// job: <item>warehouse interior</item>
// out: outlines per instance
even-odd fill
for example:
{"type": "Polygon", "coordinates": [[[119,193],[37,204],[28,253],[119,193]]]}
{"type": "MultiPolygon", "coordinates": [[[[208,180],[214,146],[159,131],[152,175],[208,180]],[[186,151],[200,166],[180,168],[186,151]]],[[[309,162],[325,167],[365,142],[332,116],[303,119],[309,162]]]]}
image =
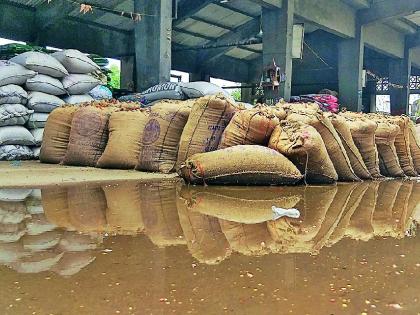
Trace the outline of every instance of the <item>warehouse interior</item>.
{"type": "Polygon", "coordinates": [[[60,48],[75,48],[87,53],[94,53],[121,60],[121,81],[124,88],[142,91],[153,85],[170,80],[170,69],[188,72],[192,81],[207,80],[212,77],[243,83],[243,101],[251,101],[274,62],[281,72],[280,86],[276,89],[264,87],[267,104],[282,98],[287,99],[292,95],[315,93],[322,89],[338,91],[341,104],[351,110],[368,112],[375,109],[375,96],[379,94],[390,95],[391,114],[409,114],[409,94],[420,94],[420,0],[318,0],[127,0],[91,1],[61,0],[3,0],[0,4],[0,37],[60,48]],[[92,9],[81,13],[80,4],[92,5],[92,9]],[[296,25],[300,26],[303,36],[296,32],[296,25]]]}

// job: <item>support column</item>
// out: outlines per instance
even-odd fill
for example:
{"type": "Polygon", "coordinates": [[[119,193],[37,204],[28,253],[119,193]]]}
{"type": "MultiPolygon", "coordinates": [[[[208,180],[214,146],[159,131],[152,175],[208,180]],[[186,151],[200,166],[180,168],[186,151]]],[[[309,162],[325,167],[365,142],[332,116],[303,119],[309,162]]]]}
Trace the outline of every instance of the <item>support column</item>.
{"type": "MultiPolygon", "coordinates": [[[[241,101],[247,103],[252,103],[252,88],[241,88],[241,101]]],[[[243,86],[250,86],[250,84],[246,83],[242,83],[243,86]]]]}
{"type": "Polygon", "coordinates": [[[339,92],[339,96],[340,104],[349,110],[356,111],[362,111],[363,109],[362,100],[363,88],[362,84],[364,52],[364,27],[359,25],[356,28],[356,34],[355,38],[347,39],[343,39],[338,46],[338,70],[339,92]]]}
{"type": "Polygon", "coordinates": [[[411,50],[407,48],[405,50],[404,59],[392,60],[389,64],[389,82],[403,86],[403,88],[394,88],[390,86],[390,96],[391,114],[394,115],[409,114],[409,98],[410,92],[409,85],[411,73],[411,50]]]}
{"type": "Polygon", "coordinates": [[[136,23],[134,28],[135,40],[136,89],[139,92],[159,83],[170,81],[171,59],[172,14],[172,5],[173,1],[163,0],[134,0],[134,8],[136,12],[144,12],[152,16],[144,16],[142,20],[136,23]]]}
{"type": "Polygon", "coordinates": [[[263,69],[273,63],[273,59],[284,75],[285,82],[281,83],[278,89],[273,90],[271,87],[266,88],[264,92],[267,103],[276,103],[281,97],[288,101],[290,100],[291,93],[292,73],[292,50],[293,32],[294,10],[294,0],[284,0],[283,5],[281,9],[272,9],[262,8],[263,42],[263,69]]]}
{"type": "Polygon", "coordinates": [[[121,73],[120,75],[121,89],[125,89],[130,91],[134,91],[135,87],[134,80],[134,70],[135,72],[134,65],[135,57],[133,56],[129,56],[125,57],[121,57],[121,73]]]}

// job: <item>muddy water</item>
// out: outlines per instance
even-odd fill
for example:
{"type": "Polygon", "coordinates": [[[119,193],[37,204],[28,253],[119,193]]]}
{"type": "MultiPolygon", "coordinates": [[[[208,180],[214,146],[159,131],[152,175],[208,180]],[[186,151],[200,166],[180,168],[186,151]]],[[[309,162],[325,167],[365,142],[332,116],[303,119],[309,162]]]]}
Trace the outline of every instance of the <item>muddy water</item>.
{"type": "Polygon", "coordinates": [[[39,190],[0,190],[0,314],[301,314],[420,314],[420,239],[415,235],[420,218],[420,183],[409,181],[385,181],[371,183],[341,184],[335,186],[243,188],[239,187],[189,187],[171,184],[148,185],[129,183],[107,185],[56,187],[39,190]],[[276,218],[271,207],[296,208],[301,212],[300,219],[276,218]]]}

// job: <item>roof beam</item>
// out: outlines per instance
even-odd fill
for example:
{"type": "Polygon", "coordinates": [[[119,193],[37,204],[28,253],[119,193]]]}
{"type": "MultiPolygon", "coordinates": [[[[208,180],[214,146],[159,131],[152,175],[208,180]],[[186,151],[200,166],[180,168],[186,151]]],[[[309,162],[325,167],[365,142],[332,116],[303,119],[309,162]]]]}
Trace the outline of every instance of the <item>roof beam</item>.
{"type": "Polygon", "coordinates": [[[357,10],[369,8],[370,6],[369,1],[367,0],[343,0],[345,3],[351,6],[357,10]]]}
{"type": "Polygon", "coordinates": [[[380,22],[405,16],[420,11],[420,0],[403,0],[405,1],[397,0],[399,1],[391,0],[383,0],[372,4],[372,5],[369,9],[365,9],[358,12],[358,22],[362,25],[373,23],[380,22]]]}
{"type": "Polygon", "coordinates": [[[207,20],[209,19],[201,18],[202,17],[191,16],[190,18],[196,21],[197,21],[211,25],[216,26],[220,28],[225,29],[231,31],[235,30],[234,29],[234,27],[227,26],[221,23],[213,21],[207,20]]]}
{"type": "Polygon", "coordinates": [[[266,1],[268,0],[246,0],[246,1],[252,2],[259,5],[263,8],[272,9],[277,9],[282,7],[282,0],[266,1]]]}
{"type": "Polygon", "coordinates": [[[173,31],[174,31],[185,34],[196,37],[204,39],[210,41],[214,40],[215,38],[191,31],[177,27],[173,27],[173,31]]]}
{"type": "Polygon", "coordinates": [[[240,49],[248,51],[253,53],[260,54],[263,52],[260,50],[255,49],[251,48],[248,47],[243,45],[239,45],[238,48],[240,48],[240,49]]]}
{"type": "Polygon", "coordinates": [[[210,4],[216,1],[214,0],[195,0],[193,1],[189,0],[185,0],[178,3],[178,16],[176,20],[173,20],[173,26],[176,26],[180,24],[210,4]]]}
{"type": "Polygon", "coordinates": [[[412,25],[411,23],[407,23],[408,20],[402,19],[394,19],[396,20],[391,20],[386,22],[386,24],[387,24],[398,31],[408,34],[415,34],[417,31],[417,25],[412,25]]]}
{"type": "Polygon", "coordinates": [[[259,16],[256,16],[243,10],[236,8],[231,5],[227,3],[214,3],[217,5],[221,7],[232,11],[252,18],[256,18],[259,16]]]}
{"type": "Polygon", "coordinates": [[[38,6],[36,10],[36,20],[37,32],[45,31],[46,29],[50,28],[54,25],[65,19],[68,15],[70,13],[75,9],[75,5],[69,1],[63,0],[56,0],[49,3],[45,2],[38,6]]]}
{"type": "Polygon", "coordinates": [[[407,37],[407,44],[409,49],[414,48],[420,47],[420,31],[415,34],[408,36],[407,37]]]}

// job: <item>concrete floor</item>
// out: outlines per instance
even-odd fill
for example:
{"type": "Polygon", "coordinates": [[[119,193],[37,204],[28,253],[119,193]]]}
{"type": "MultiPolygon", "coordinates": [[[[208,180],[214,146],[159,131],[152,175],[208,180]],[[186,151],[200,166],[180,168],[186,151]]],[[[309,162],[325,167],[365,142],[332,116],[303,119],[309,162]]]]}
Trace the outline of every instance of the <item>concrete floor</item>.
{"type": "Polygon", "coordinates": [[[0,188],[11,187],[9,188],[24,187],[39,188],[54,185],[62,185],[78,183],[110,182],[125,181],[155,182],[160,181],[177,181],[182,180],[175,174],[171,174],[167,175],[158,173],[150,173],[140,172],[133,170],[113,170],[84,167],[75,167],[59,165],[43,164],[36,161],[15,161],[11,162],[5,161],[0,161],[0,188]]]}

